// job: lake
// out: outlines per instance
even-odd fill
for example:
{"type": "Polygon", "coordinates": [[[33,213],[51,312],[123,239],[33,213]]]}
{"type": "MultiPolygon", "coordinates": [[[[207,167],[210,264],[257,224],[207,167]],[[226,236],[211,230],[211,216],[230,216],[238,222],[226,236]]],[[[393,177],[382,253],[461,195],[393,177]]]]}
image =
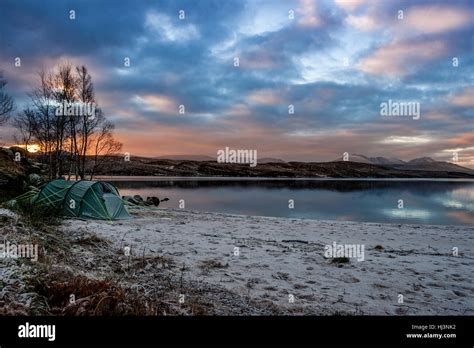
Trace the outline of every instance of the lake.
{"type": "Polygon", "coordinates": [[[148,178],[146,182],[139,178],[127,182],[125,178],[118,181],[110,181],[119,188],[121,195],[157,196],[161,199],[167,197],[170,201],[161,203],[159,207],[168,207],[177,208],[181,199],[185,201],[185,209],[209,212],[280,217],[369,222],[455,225],[474,225],[474,180],[403,180],[395,179],[381,180],[365,179],[359,180],[335,179],[298,180],[280,179],[205,178],[148,178]],[[294,209],[289,208],[289,200],[294,201],[294,209]]]}

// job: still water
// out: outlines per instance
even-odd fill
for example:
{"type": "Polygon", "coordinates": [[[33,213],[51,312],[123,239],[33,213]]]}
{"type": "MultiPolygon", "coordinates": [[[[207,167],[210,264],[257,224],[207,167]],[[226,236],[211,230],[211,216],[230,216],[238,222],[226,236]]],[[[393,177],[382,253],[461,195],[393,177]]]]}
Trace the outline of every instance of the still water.
{"type": "Polygon", "coordinates": [[[318,180],[249,180],[183,179],[175,178],[156,181],[113,181],[123,195],[157,196],[161,199],[166,197],[171,200],[159,206],[178,208],[179,200],[184,199],[186,210],[281,217],[371,222],[458,225],[474,225],[474,181],[438,180],[318,180]],[[289,200],[294,201],[294,209],[289,208],[289,200]]]}

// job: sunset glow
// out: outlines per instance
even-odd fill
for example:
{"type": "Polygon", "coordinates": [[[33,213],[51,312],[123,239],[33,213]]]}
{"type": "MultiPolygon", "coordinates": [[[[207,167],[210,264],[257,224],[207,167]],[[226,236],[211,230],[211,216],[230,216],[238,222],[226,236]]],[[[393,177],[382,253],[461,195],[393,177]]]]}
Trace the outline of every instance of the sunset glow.
{"type": "MultiPolygon", "coordinates": [[[[27,94],[38,84],[37,72],[42,68],[53,69],[61,62],[86,65],[91,72],[98,103],[104,113],[116,126],[117,139],[124,144],[123,151],[140,156],[162,156],[171,154],[215,156],[218,149],[226,147],[256,148],[261,156],[304,161],[324,161],[337,159],[345,152],[363,153],[369,156],[385,156],[407,160],[426,156],[449,162],[453,155],[446,149],[463,148],[458,154],[459,162],[471,166],[474,161],[473,139],[472,38],[472,7],[467,0],[448,1],[441,5],[428,1],[266,1],[234,1],[187,3],[176,1],[103,3],[108,11],[97,11],[94,1],[46,2],[25,1],[21,9],[11,0],[3,0],[9,12],[0,12],[0,27],[4,44],[0,51],[1,67],[19,111],[25,107],[27,94]],[[380,105],[388,100],[420,103],[420,115],[416,118],[380,117],[380,105]],[[58,20],[58,14],[67,13],[73,4],[77,13],[88,13],[73,20],[58,20]],[[35,28],[22,13],[26,11],[37,13],[35,28]],[[20,52],[24,56],[20,67],[13,65],[20,52]],[[187,8],[185,19],[179,19],[178,13],[183,7],[187,8]],[[22,37],[21,46],[16,37],[22,37]],[[39,35],[43,41],[37,45],[39,35]]],[[[6,125],[0,131],[3,142],[13,144],[14,131],[6,125]]]]}
{"type": "Polygon", "coordinates": [[[25,147],[27,151],[31,153],[36,153],[40,151],[41,149],[39,145],[35,144],[30,144],[26,146],[24,145],[12,145],[25,149],[25,147]]]}

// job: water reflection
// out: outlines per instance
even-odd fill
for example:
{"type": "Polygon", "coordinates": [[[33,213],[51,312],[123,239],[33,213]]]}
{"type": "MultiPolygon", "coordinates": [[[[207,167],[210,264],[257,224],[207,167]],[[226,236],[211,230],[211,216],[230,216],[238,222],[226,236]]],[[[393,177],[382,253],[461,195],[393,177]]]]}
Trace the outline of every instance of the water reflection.
{"type": "Polygon", "coordinates": [[[404,223],[445,224],[474,225],[474,182],[442,181],[309,181],[302,180],[258,181],[185,181],[170,180],[151,182],[115,182],[123,195],[139,194],[143,196],[154,196],[171,198],[164,206],[177,208],[179,199],[184,199],[186,204],[185,209],[239,214],[334,220],[404,223]],[[397,208],[399,198],[404,200],[404,209],[397,208]],[[288,209],[288,202],[291,198],[295,203],[294,209],[288,209]]]}
{"type": "Polygon", "coordinates": [[[391,218],[415,219],[419,219],[426,220],[430,218],[432,214],[428,211],[426,210],[416,209],[402,208],[404,209],[398,208],[396,209],[384,209],[382,210],[383,214],[384,214],[391,218]]]}

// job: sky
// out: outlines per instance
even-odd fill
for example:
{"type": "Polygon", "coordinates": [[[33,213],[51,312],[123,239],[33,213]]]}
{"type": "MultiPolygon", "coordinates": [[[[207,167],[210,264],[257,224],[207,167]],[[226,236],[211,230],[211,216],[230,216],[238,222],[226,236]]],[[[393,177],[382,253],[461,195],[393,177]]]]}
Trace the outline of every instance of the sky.
{"type": "MultiPolygon", "coordinates": [[[[8,81],[7,90],[15,99],[17,113],[28,104],[28,94],[38,83],[37,71],[52,69],[62,62],[87,66],[91,73],[99,106],[116,126],[116,137],[124,144],[123,151],[132,155],[151,156],[194,154],[216,156],[218,149],[256,149],[259,156],[302,161],[325,161],[340,158],[345,152],[376,156],[394,157],[407,160],[427,156],[438,160],[453,161],[453,153],[458,153],[458,164],[474,168],[474,60],[473,49],[474,1],[288,0],[192,0],[188,1],[104,0],[0,0],[0,69],[8,81]],[[381,103],[419,103],[420,117],[381,116],[381,103]],[[15,66],[15,58],[21,58],[21,66],[15,66]]],[[[12,144],[14,131],[8,124],[0,129],[0,143],[12,144]]]]}

